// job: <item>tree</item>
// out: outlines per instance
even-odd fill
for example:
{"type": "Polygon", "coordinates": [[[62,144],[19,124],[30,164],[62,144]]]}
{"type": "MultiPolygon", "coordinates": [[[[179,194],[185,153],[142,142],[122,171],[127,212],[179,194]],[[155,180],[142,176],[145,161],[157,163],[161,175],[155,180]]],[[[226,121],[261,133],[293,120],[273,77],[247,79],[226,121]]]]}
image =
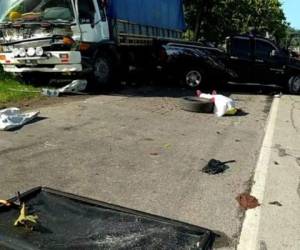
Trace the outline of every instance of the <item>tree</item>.
{"type": "Polygon", "coordinates": [[[251,27],[261,31],[267,31],[278,40],[283,39],[286,35],[288,25],[286,21],[284,13],[281,4],[279,0],[211,0],[185,0],[186,18],[189,32],[193,34],[191,38],[195,40],[198,40],[202,38],[219,43],[223,41],[225,37],[234,34],[248,32],[251,27]]]}

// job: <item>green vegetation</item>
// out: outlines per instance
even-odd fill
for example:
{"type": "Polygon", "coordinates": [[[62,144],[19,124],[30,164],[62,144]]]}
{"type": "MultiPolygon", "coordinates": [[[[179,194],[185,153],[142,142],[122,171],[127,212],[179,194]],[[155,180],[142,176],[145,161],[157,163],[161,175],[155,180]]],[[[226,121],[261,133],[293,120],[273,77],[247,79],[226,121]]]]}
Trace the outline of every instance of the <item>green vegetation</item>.
{"type": "Polygon", "coordinates": [[[186,35],[186,38],[194,40],[204,39],[213,42],[222,43],[227,36],[234,34],[249,32],[250,28],[263,32],[267,31],[279,42],[285,43],[289,25],[287,22],[283,11],[281,2],[277,0],[198,0],[184,0],[188,27],[188,31],[186,35]]]}
{"type": "Polygon", "coordinates": [[[23,84],[18,81],[9,75],[0,70],[0,108],[6,104],[7,103],[11,103],[18,102],[40,97],[40,93],[39,89],[32,86],[31,85],[23,84]]]}

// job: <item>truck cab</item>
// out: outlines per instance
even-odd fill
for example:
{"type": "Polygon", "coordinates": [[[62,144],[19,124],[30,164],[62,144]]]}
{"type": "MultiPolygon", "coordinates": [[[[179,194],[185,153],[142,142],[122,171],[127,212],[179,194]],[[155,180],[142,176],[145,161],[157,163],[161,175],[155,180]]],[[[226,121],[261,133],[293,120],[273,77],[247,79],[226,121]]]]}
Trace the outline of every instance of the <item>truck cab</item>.
{"type": "Polygon", "coordinates": [[[3,67],[4,71],[24,75],[32,75],[37,72],[50,74],[49,78],[57,78],[61,75],[84,77],[91,80],[94,85],[106,86],[112,83],[114,77],[119,77],[121,71],[125,75],[132,64],[151,60],[145,56],[152,54],[154,39],[162,39],[179,40],[185,27],[182,0],[165,1],[155,0],[150,1],[146,0],[134,1],[126,0],[8,0],[0,2],[0,63],[3,67]]]}
{"type": "Polygon", "coordinates": [[[276,43],[269,39],[263,37],[248,35],[238,35],[227,38],[226,43],[226,51],[228,56],[226,59],[227,66],[235,71],[238,76],[235,81],[243,83],[253,83],[277,85],[288,88],[291,93],[299,93],[300,89],[300,61],[297,59],[292,57],[288,51],[279,47],[276,43]]]}
{"type": "Polygon", "coordinates": [[[105,9],[104,2],[100,0],[87,0],[83,1],[73,0],[9,0],[1,2],[0,11],[0,61],[5,71],[14,73],[41,72],[71,74],[84,71],[84,52],[89,45],[85,43],[97,43],[109,39],[109,32],[105,9]]]}

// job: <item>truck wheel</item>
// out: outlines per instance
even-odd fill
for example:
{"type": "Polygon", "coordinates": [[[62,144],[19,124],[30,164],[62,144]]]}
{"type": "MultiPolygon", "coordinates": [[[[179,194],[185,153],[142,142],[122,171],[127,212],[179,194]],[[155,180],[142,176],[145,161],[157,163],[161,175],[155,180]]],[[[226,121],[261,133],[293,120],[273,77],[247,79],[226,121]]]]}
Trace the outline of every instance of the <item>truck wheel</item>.
{"type": "Polygon", "coordinates": [[[184,77],[184,82],[187,87],[192,88],[197,88],[201,86],[203,82],[203,76],[204,76],[202,71],[198,69],[190,69],[186,71],[185,70],[184,77]]]}
{"type": "Polygon", "coordinates": [[[92,86],[98,88],[108,87],[111,83],[113,74],[113,65],[111,61],[107,56],[103,55],[100,55],[95,58],[94,62],[93,79],[92,86]]]}
{"type": "Polygon", "coordinates": [[[300,92],[300,75],[296,76],[294,76],[289,79],[288,85],[288,89],[289,93],[294,94],[299,94],[300,92]]]}

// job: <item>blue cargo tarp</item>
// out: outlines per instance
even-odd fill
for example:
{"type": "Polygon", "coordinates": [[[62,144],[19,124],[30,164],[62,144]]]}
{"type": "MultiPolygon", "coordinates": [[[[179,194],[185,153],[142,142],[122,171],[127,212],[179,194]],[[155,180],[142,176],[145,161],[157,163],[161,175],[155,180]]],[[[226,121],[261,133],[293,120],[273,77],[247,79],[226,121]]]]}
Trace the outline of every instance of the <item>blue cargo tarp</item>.
{"type": "Polygon", "coordinates": [[[185,30],[185,25],[182,0],[109,0],[108,15],[110,18],[123,20],[139,24],[175,30],[185,30]]]}

